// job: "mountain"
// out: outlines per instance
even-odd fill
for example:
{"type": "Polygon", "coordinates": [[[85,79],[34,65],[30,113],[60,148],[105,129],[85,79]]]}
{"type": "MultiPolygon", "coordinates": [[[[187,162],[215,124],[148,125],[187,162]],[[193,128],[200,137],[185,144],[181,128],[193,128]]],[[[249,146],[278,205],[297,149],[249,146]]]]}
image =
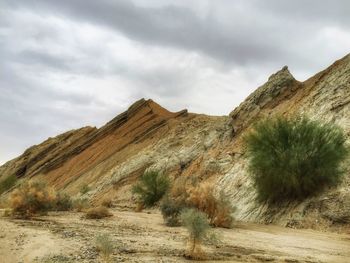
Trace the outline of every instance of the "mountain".
{"type": "Polygon", "coordinates": [[[246,168],[247,164],[242,146],[242,135],[251,128],[252,124],[263,117],[278,115],[306,114],[312,118],[334,122],[344,129],[350,143],[350,54],[304,82],[296,81],[286,66],[268,78],[267,82],[254,92],[227,116],[212,116],[190,113],[185,110],[176,113],[170,112],[151,100],[141,99],[130,106],[128,110],[116,117],[101,128],[86,127],[70,131],[27,149],[23,154],[0,167],[0,175],[14,175],[25,180],[29,178],[45,179],[49,184],[72,195],[78,194],[81,185],[88,184],[92,190],[87,194],[96,204],[105,197],[112,197],[117,204],[128,206],[132,204],[130,185],[148,168],[165,170],[175,180],[184,177],[192,177],[200,181],[208,181],[215,185],[217,192],[222,191],[227,195],[232,205],[237,207],[235,217],[242,220],[260,222],[273,222],[278,224],[295,226],[313,218],[322,218],[327,224],[338,223],[350,223],[350,171],[345,177],[344,181],[339,187],[328,190],[316,197],[309,198],[303,202],[290,203],[277,207],[271,207],[255,202],[256,195],[246,168]]]}

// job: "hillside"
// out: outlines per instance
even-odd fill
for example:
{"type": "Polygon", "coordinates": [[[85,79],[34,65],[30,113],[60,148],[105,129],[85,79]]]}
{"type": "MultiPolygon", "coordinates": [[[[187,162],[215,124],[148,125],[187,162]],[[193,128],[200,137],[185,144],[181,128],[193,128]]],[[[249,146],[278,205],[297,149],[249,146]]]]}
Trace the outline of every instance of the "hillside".
{"type": "Polygon", "coordinates": [[[273,222],[283,225],[301,227],[316,218],[327,226],[336,223],[350,223],[350,171],[346,176],[343,184],[336,189],[330,189],[317,197],[311,198],[301,203],[289,203],[282,207],[268,207],[255,202],[255,193],[248,175],[241,142],[242,134],[249,129],[252,123],[264,117],[276,114],[287,115],[302,113],[314,118],[333,121],[342,127],[350,139],[350,55],[347,55],[323,71],[303,82],[296,81],[286,66],[271,76],[265,84],[260,87],[227,116],[218,117],[189,113],[185,110],[175,113],[170,112],[151,100],[142,99],[136,102],[126,111],[116,117],[101,128],[86,127],[68,132],[31,147],[20,156],[0,167],[0,176],[15,174],[18,178],[43,178],[51,185],[72,195],[78,194],[81,186],[88,183],[92,190],[86,195],[97,203],[105,196],[113,197],[115,203],[121,206],[134,206],[130,191],[130,185],[148,168],[163,169],[175,180],[182,178],[195,178],[199,181],[208,181],[216,185],[217,192],[224,191],[232,204],[237,207],[235,217],[241,220],[259,222],[273,222]]]}

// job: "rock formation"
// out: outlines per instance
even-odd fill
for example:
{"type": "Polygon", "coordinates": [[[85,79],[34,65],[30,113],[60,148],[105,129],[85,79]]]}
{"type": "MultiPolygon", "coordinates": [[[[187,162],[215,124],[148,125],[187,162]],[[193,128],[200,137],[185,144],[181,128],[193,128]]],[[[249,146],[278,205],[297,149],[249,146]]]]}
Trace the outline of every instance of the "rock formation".
{"type": "Polygon", "coordinates": [[[0,176],[13,174],[25,180],[33,177],[43,179],[58,189],[78,196],[80,186],[86,183],[93,189],[87,195],[97,203],[104,196],[112,197],[121,205],[131,204],[130,185],[148,168],[165,170],[175,179],[181,177],[195,177],[199,181],[209,180],[215,184],[217,192],[224,191],[233,205],[237,207],[235,215],[237,219],[261,222],[273,222],[285,225],[297,225],[302,221],[315,216],[323,219],[330,223],[350,223],[350,170],[338,188],[330,189],[316,197],[310,198],[300,203],[289,203],[276,208],[257,203],[249,175],[246,170],[246,162],[242,145],[242,136],[256,120],[275,114],[279,115],[304,114],[317,119],[332,121],[341,126],[350,138],[350,55],[348,55],[304,82],[297,82],[286,67],[269,77],[268,81],[254,92],[227,116],[209,116],[189,113],[185,110],[175,113],[169,112],[151,100],[142,99],[133,104],[129,109],[115,118],[99,129],[87,127],[67,132],[28,149],[20,156],[0,167],[0,176]]]}

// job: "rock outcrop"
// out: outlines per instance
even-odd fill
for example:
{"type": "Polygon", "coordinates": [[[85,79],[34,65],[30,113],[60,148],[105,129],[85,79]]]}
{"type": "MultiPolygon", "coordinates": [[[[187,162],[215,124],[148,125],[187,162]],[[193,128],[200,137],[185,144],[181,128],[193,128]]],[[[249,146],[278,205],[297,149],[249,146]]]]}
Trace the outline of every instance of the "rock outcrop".
{"type": "Polygon", "coordinates": [[[78,155],[86,149],[112,135],[117,136],[118,145],[113,150],[119,150],[131,143],[136,143],[149,136],[155,131],[166,124],[167,120],[171,118],[175,118],[187,115],[187,109],[176,113],[172,113],[164,109],[157,104],[150,100],[141,99],[130,106],[128,110],[119,115],[99,129],[92,127],[86,127],[76,130],[69,131],[54,138],[50,138],[42,143],[31,147],[24,152],[21,156],[7,163],[0,168],[0,174],[14,174],[19,178],[24,176],[31,177],[43,173],[47,173],[63,165],[65,162],[78,155]]]}
{"type": "Polygon", "coordinates": [[[270,76],[267,82],[250,95],[246,100],[230,113],[232,120],[231,124],[233,128],[233,133],[238,133],[243,130],[253,122],[258,117],[262,110],[267,109],[273,109],[277,106],[282,102],[289,99],[294,95],[298,88],[302,86],[300,82],[296,81],[295,79],[289,71],[287,66],[284,66],[281,70],[270,76]]]}
{"type": "MultiPolygon", "coordinates": [[[[315,119],[333,122],[343,128],[350,144],[350,55],[347,55],[323,71],[304,82],[297,82],[285,68],[270,77],[266,83],[252,94],[237,108],[230,115],[230,123],[235,131],[230,146],[226,150],[235,153],[242,153],[241,135],[246,130],[250,128],[251,124],[260,119],[275,114],[284,116],[303,114],[315,119]]],[[[219,188],[224,189],[238,209],[236,215],[239,219],[253,221],[279,223],[286,226],[291,222],[308,220],[313,217],[318,221],[331,218],[330,223],[342,221],[349,223],[350,209],[349,203],[350,189],[350,170],[348,169],[342,184],[337,188],[330,189],[316,197],[308,199],[303,202],[289,203],[274,207],[255,203],[255,192],[246,169],[246,161],[241,154],[236,154],[232,160],[231,165],[227,167],[228,171],[219,180],[219,188]]],[[[345,164],[346,169],[350,164],[345,164]]]]}
{"type": "Polygon", "coordinates": [[[151,100],[139,100],[127,110],[100,128],[87,127],[65,133],[26,150],[24,154],[0,167],[0,174],[5,175],[13,174],[24,179],[32,177],[42,178],[58,189],[79,196],[79,188],[84,184],[89,184],[92,189],[87,195],[95,202],[99,202],[105,196],[109,196],[121,205],[131,205],[130,185],[148,168],[165,170],[175,180],[182,177],[194,177],[198,182],[209,181],[215,185],[217,192],[224,192],[236,208],[235,217],[241,220],[261,222],[274,222],[284,225],[295,226],[313,217],[331,223],[350,223],[350,170],[346,175],[342,184],[337,188],[330,189],[316,197],[310,198],[303,202],[283,204],[276,208],[256,202],[254,189],[246,168],[246,161],[242,144],[242,136],[256,120],[276,114],[281,115],[305,114],[313,118],[334,122],[343,128],[349,139],[350,135],[350,56],[349,54],[326,69],[304,82],[296,81],[286,66],[271,76],[265,84],[260,87],[227,116],[217,117],[189,113],[185,110],[175,113],[169,112],[151,100]]]}

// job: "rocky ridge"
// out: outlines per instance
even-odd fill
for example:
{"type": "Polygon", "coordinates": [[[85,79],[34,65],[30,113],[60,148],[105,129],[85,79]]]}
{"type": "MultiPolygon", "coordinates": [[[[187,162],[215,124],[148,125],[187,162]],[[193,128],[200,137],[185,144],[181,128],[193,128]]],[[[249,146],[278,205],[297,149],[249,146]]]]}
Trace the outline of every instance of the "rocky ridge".
{"type": "Polygon", "coordinates": [[[260,204],[255,201],[255,193],[246,169],[246,162],[241,138],[245,131],[249,130],[252,123],[262,118],[276,114],[280,115],[305,114],[312,118],[333,121],[343,128],[350,138],[350,55],[347,55],[323,71],[303,82],[296,81],[286,66],[268,78],[268,80],[227,116],[217,117],[189,113],[185,110],[177,113],[169,112],[151,100],[141,100],[132,105],[127,111],[121,114],[99,129],[88,127],[68,132],[50,139],[39,145],[29,148],[24,154],[0,167],[0,174],[14,174],[19,177],[26,178],[32,177],[43,178],[57,188],[77,196],[82,184],[88,183],[92,189],[87,195],[97,202],[106,196],[112,197],[119,205],[131,205],[130,185],[148,168],[165,170],[175,179],[182,177],[194,177],[199,181],[209,181],[216,185],[217,192],[224,191],[233,205],[237,207],[235,217],[240,220],[260,222],[273,222],[283,225],[301,226],[316,219],[326,224],[343,223],[350,224],[350,172],[345,176],[343,184],[335,189],[330,189],[319,196],[311,198],[301,203],[290,203],[277,207],[270,207],[265,204],[260,204]]]}

